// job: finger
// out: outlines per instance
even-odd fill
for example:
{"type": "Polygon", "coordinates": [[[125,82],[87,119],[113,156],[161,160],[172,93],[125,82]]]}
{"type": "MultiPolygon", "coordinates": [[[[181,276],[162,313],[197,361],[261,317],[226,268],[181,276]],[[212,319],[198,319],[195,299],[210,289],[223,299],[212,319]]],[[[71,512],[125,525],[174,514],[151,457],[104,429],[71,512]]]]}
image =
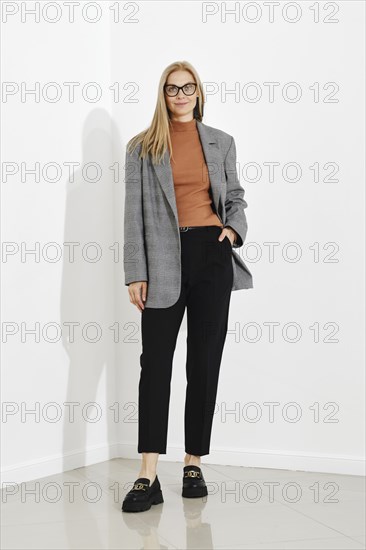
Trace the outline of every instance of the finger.
{"type": "Polygon", "coordinates": [[[145,283],[142,288],[142,299],[145,303],[146,299],[147,290],[147,286],[145,283]]]}
{"type": "Polygon", "coordinates": [[[137,308],[141,313],[141,309],[138,304],[135,296],[135,293],[134,293],[132,294],[131,294],[130,298],[130,302],[137,307],[137,308]]]}
{"type": "Polygon", "coordinates": [[[229,232],[228,229],[224,228],[219,236],[219,238],[218,238],[220,242],[227,236],[229,236],[229,232]]]}
{"type": "Polygon", "coordinates": [[[140,309],[141,307],[141,310],[144,309],[144,305],[141,299],[140,289],[137,289],[135,292],[134,299],[135,297],[135,305],[140,309]]]}

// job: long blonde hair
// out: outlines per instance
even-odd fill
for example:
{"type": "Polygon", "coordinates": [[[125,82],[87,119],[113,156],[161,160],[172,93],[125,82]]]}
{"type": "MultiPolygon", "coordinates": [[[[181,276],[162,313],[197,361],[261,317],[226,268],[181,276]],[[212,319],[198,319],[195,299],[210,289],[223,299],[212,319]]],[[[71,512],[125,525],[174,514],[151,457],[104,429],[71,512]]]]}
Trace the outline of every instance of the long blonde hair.
{"type": "Polygon", "coordinates": [[[197,72],[193,66],[187,61],[178,61],[168,65],[162,74],[159,82],[157,102],[153,118],[149,127],[132,138],[127,144],[127,148],[128,152],[132,152],[141,142],[142,144],[139,158],[145,158],[149,153],[154,164],[160,164],[167,149],[169,150],[171,157],[172,147],[169,129],[169,122],[170,118],[164,95],[164,86],[171,72],[178,70],[186,70],[190,72],[194,78],[197,85],[198,98],[193,113],[195,119],[202,121],[204,104],[205,102],[202,84],[197,72]]]}

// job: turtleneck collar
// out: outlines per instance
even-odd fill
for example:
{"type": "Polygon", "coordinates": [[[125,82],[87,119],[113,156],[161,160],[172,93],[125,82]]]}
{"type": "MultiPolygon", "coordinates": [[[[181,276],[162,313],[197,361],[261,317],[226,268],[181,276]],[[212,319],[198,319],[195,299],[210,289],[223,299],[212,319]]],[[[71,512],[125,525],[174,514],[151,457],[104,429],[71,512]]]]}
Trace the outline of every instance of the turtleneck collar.
{"type": "Polygon", "coordinates": [[[170,119],[170,123],[171,129],[175,132],[184,132],[195,131],[196,129],[196,120],[194,117],[192,120],[184,122],[170,119]]]}

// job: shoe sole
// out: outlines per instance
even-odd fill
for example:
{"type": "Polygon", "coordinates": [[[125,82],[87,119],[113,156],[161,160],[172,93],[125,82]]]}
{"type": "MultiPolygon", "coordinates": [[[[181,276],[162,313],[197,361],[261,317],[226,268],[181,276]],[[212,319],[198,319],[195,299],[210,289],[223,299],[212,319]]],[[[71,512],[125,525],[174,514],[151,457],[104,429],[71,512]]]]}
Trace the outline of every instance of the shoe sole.
{"type": "Polygon", "coordinates": [[[123,503],[122,507],[122,511],[127,512],[137,512],[146,511],[150,509],[152,505],[156,505],[164,502],[164,501],[161,489],[159,492],[152,496],[150,500],[146,502],[137,502],[123,503]]]}
{"type": "Polygon", "coordinates": [[[189,498],[198,498],[203,497],[208,495],[207,487],[201,487],[199,488],[183,488],[182,491],[182,497],[189,498]]]}

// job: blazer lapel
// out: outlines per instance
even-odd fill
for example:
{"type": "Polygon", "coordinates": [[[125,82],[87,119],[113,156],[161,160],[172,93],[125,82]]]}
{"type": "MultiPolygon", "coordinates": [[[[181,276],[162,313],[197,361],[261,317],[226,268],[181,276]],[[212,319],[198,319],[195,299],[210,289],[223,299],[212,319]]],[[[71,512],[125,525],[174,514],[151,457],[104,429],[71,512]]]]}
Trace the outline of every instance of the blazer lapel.
{"type": "MultiPolygon", "coordinates": [[[[213,201],[218,212],[222,185],[223,184],[221,171],[223,165],[216,137],[210,128],[205,125],[201,121],[197,120],[196,122],[204,156],[206,161],[209,174],[213,201]]],[[[164,155],[162,164],[156,165],[152,164],[166,198],[171,207],[178,224],[178,217],[175,197],[173,176],[171,166],[168,149],[164,155]]]]}
{"type": "Polygon", "coordinates": [[[219,211],[219,204],[223,181],[222,178],[222,173],[223,163],[216,136],[210,127],[197,120],[197,127],[199,134],[201,143],[209,174],[210,181],[213,201],[217,211],[219,211]]]}

